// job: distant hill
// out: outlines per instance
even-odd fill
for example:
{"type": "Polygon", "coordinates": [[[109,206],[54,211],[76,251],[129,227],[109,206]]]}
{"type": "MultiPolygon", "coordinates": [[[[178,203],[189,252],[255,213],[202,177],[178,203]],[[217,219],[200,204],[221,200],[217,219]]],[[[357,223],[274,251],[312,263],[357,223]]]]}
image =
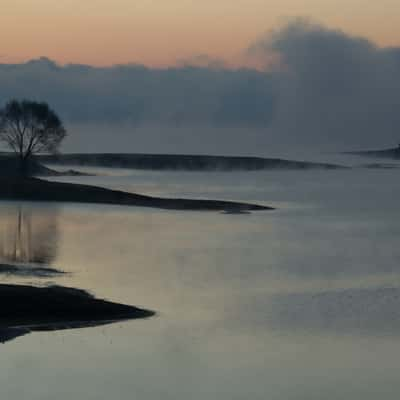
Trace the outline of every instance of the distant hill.
{"type": "Polygon", "coordinates": [[[347,152],[344,154],[350,154],[362,156],[367,157],[388,158],[389,159],[400,160],[400,145],[399,147],[386,149],[378,150],[357,151],[347,152]]]}
{"type": "Polygon", "coordinates": [[[346,168],[339,165],[324,163],[318,163],[302,161],[296,161],[274,158],[247,157],[235,156],[186,155],[164,154],[131,154],[109,153],[98,153],[96,154],[66,154],[41,156],[37,158],[41,163],[50,164],[83,166],[98,167],[113,167],[146,170],[165,170],[188,171],[249,171],[275,169],[288,169],[292,170],[317,169],[331,169],[346,168]]]}

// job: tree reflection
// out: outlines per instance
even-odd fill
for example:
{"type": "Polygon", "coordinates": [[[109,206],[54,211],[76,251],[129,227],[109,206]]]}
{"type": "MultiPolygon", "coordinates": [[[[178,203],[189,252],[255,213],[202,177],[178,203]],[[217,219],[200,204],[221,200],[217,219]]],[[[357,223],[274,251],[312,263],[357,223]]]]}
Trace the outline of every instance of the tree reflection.
{"type": "Polygon", "coordinates": [[[0,211],[0,262],[14,263],[19,264],[33,264],[48,265],[55,259],[57,251],[58,230],[57,217],[58,212],[54,207],[48,208],[31,207],[21,205],[7,208],[0,211]]]}

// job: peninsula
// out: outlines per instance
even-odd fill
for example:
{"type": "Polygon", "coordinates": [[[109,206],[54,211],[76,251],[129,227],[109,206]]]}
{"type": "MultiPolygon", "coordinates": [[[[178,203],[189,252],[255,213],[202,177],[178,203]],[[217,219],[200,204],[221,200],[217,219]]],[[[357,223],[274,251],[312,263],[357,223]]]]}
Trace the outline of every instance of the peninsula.
{"type": "Polygon", "coordinates": [[[349,152],[345,152],[345,154],[349,154],[367,157],[379,158],[383,158],[396,160],[400,160],[400,145],[397,147],[378,150],[353,151],[349,152]]]}
{"type": "Polygon", "coordinates": [[[0,284],[0,300],[4,306],[0,311],[0,342],[6,342],[35,331],[48,331],[88,327],[107,324],[118,321],[131,319],[148,318],[154,315],[153,311],[143,309],[132,306],[121,304],[95,298],[87,292],[83,290],[59,286],[39,287],[9,284],[0,284]]]}
{"type": "MultiPolygon", "coordinates": [[[[0,160],[0,200],[12,200],[58,202],[90,203],[148,207],[178,210],[241,212],[249,211],[272,210],[272,207],[247,203],[206,199],[187,199],[155,197],[115,190],[95,186],[44,180],[36,177],[60,176],[64,174],[50,169],[33,159],[27,166],[27,176],[23,177],[19,175],[16,160],[9,156],[2,156],[0,160]]],[[[66,175],[74,175],[79,173],[69,170],[66,175]]]]}
{"type": "Polygon", "coordinates": [[[103,188],[95,186],[51,181],[30,177],[17,179],[5,177],[0,177],[0,199],[7,200],[15,200],[57,202],[92,203],[131,206],[150,207],[164,209],[201,211],[236,211],[240,212],[251,211],[272,210],[272,207],[247,203],[228,201],[200,199],[161,198],[103,188]]]}
{"type": "Polygon", "coordinates": [[[173,154],[110,153],[109,153],[78,153],[74,154],[41,155],[36,158],[44,164],[96,167],[113,167],[146,170],[196,171],[247,171],[283,169],[292,170],[321,169],[336,169],[345,168],[344,166],[333,164],[289,160],[277,158],[270,158],[235,156],[195,155],[173,154]]]}

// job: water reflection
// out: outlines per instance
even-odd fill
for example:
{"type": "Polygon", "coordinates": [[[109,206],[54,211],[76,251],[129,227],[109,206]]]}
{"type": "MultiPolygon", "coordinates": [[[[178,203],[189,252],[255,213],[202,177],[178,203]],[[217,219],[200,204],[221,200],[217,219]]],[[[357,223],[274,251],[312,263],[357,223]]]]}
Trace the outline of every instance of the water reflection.
{"type": "MultiPolygon", "coordinates": [[[[32,286],[8,284],[0,284],[0,301],[3,306],[0,310],[0,342],[4,343],[33,332],[53,331],[91,327],[108,324],[123,320],[149,317],[153,315],[151,311],[95,298],[87,292],[80,289],[57,286],[36,287],[32,286]]],[[[33,277],[37,278],[54,277],[65,273],[51,267],[57,256],[59,233],[59,217],[58,209],[53,206],[37,205],[10,204],[0,208],[0,275],[5,275],[13,277],[33,277]]]]}
{"type": "Polygon", "coordinates": [[[0,264],[0,275],[12,276],[19,277],[32,277],[43,278],[54,277],[59,276],[65,274],[65,272],[52,268],[48,267],[44,267],[31,265],[20,265],[4,264],[0,264]]]}
{"type": "Polygon", "coordinates": [[[339,336],[344,335],[378,337],[400,337],[400,289],[393,287],[377,287],[375,288],[354,288],[313,292],[283,293],[265,297],[264,299],[258,298],[254,304],[236,307],[235,311],[231,314],[230,319],[244,323],[254,331],[257,327],[277,331],[284,334],[303,334],[313,337],[317,335],[331,335],[339,336]]]}
{"type": "Polygon", "coordinates": [[[57,219],[58,213],[57,209],[52,206],[44,208],[38,207],[34,209],[20,205],[16,206],[10,206],[6,209],[0,211],[1,226],[0,237],[0,261],[6,262],[17,263],[50,264],[55,258],[57,249],[58,231],[57,219]]]}
{"type": "Polygon", "coordinates": [[[10,205],[0,210],[0,274],[24,277],[48,277],[60,275],[63,272],[47,266],[54,261],[57,253],[58,229],[58,210],[54,206],[43,208],[45,207],[39,207],[20,205],[10,205]]]}
{"type": "Polygon", "coordinates": [[[5,343],[26,335],[36,332],[56,331],[65,330],[75,329],[79,329],[102,326],[118,322],[118,320],[107,320],[103,321],[89,321],[67,322],[60,324],[43,324],[20,327],[10,327],[0,328],[0,343],[4,344],[5,343]]]}

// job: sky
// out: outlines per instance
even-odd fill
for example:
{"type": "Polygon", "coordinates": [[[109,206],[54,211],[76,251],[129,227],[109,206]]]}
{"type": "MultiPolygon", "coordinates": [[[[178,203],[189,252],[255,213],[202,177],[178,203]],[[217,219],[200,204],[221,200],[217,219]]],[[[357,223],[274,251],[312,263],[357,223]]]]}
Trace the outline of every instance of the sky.
{"type": "Polygon", "coordinates": [[[371,1],[367,0],[166,0],[89,0],[18,0],[8,1],[2,0],[0,20],[0,37],[8,39],[1,42],[0,62],[21,62],[44,55],[60,63],[81,63],[101,66],[125,63],[136,63],[154,67],[163,67],[184,63],[203,55],[220,60],[231,66],[259,66],[256,61],[243,56],[244,50],[259,37],[286,24],[289,19],[300,16],[310,18],[326,26],[342,30],[352,35],[363,36],[382,46],[398,46],[400,39],[400,2],[396,0],[371,1]]]}
{"type": "Polygon", "coordinates": [[[0,46],[0,105],[12,98],[27,98],[48,102],[63,119],[69,135],[62,148],[66,151],[99,152],[104,151],[263,155],[281,155],[288,149],[314,149],[325,152],[333,151],[397,146],[400,136],[400,2],[396,0],[369,1],[365,0],[270,0],[203,1],[175,0],[164,1],[100,0],[83,1],[15,0],[2,5],[0,19],[0,35],[4,39],[0,46]]]}

